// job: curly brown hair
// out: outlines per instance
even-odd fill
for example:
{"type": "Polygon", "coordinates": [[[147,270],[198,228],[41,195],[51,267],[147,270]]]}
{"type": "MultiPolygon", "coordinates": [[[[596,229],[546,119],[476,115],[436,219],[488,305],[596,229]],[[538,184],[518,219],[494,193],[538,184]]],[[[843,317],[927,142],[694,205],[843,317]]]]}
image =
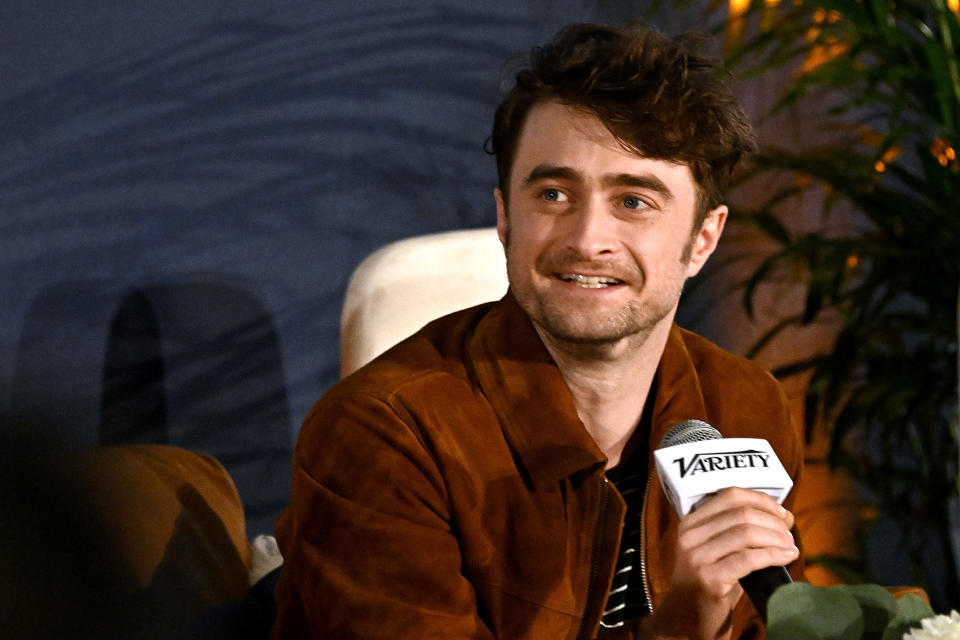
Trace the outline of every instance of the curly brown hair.
{"type": "Polygon", "coordinates": [[[642,156],[679,162],[688,165],[699,188],[697,229],[708,211],[720,205],[736,162],[756,149],[754,134],[745,114],[727,86],[729,75],[715,62],[694,52],[704,44],[702,37],[689,34],[671,37],[636,24],[618,27],[590,24],[572,24],[561,30],[547,46],[534,48],[526,64],[516,75],[515,84],[497,108],[489,148],[496,157],[500,188],[506,193],[518,139],[528,113],[535,104],[549,100],[589,110],[599,118],[624,147],[642,156]]]}

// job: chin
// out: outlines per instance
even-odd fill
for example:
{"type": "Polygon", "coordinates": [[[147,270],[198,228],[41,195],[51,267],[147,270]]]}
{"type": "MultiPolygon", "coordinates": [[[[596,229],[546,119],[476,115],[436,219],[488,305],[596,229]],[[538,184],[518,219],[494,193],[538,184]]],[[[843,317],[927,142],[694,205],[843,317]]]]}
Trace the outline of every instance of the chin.
{"type": "Polygon", "coordinates": [[[551,301],[541,297],[519,302],[530,318],[545,332],[555,339],[571,344],[594,345],[613,344],[625,339],[650,336],[671,314],[673,308],[668,305],[647,305],[639,309],[629,304],[616,309],[606,310],[595,308],[573,308],[558,301],[551,301]]]}
{"type": "Polygon", "coordinates": [[[533,318],[549,334],[556,339],[571,343],[590,344],[602,344],[613,343],[628,337],[644,332],[644,328],[635,322],[634,318],[624,314],[607,315],[558,313],[547,310],[533,318]]]}

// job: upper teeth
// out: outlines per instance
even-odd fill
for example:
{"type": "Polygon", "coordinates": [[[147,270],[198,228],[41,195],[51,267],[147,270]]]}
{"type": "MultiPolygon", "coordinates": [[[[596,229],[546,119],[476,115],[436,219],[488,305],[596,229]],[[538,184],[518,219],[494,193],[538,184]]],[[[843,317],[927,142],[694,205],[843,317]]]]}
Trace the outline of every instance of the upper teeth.
{"type": "Polygon", "coordinates": [[[598,288],[615,285],[621,283],[617,279],[601,276],[586,276],[578,274],[564,274],[562,277],[565,281],[572,282],[579,286],[591,288],[598,288]]]}

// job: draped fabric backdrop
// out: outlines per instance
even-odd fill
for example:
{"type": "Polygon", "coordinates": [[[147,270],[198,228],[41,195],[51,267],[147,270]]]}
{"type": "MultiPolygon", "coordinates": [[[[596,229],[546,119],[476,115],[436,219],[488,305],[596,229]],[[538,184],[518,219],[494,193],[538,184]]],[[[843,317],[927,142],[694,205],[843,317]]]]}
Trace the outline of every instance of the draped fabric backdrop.
{"type": "Polygon", "coordinates": [[[494,224],[494,163],[484,151],[504,60],[548,39],[559,26],[572,20],[621,19],[628,14],[597,2],[337,1],[326,2],[153,0],[130,3],[79,3],[13,0],[0,13],[0,300],[0,408],[73,444],[160,442],[212,453],[229,469],[245,502],[251,533],[272,530],[272,521],[287,500],[289,461],[298,426],[311,405],[338,377],[338,326],[342,297],[351,271],[366,255],[387,242],[411,235],[494,224]]]}

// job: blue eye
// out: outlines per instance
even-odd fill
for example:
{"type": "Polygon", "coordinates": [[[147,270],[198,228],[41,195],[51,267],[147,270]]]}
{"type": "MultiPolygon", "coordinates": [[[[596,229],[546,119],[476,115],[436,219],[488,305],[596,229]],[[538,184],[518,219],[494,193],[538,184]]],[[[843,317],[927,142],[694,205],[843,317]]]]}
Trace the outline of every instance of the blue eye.
{"type": "Polygon", "coordinates": [[[647,203],[640,199],[636,197],[632,196],[626,196],[623,200],[623,207],[630,209],[640,209],[648,207],[647,203]]]}

